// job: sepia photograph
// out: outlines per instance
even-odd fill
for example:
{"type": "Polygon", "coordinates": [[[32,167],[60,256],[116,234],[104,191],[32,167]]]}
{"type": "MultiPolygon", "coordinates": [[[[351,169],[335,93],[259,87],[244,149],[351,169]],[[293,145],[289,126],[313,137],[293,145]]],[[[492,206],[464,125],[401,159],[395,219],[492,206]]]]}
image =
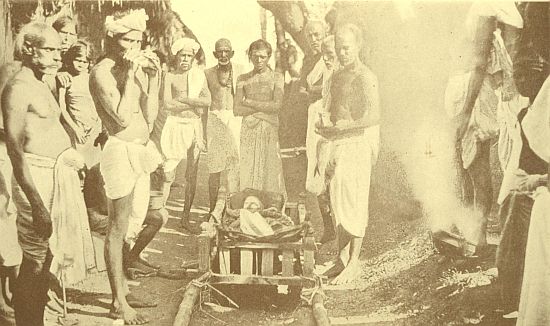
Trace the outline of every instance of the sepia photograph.
{"type": "Polygon", "coordinates": [[[451,326],[468,325],[505,326],[550,326],[550,1],[472,0],[0,0],[0,326],[76,326],[146,325],[157,326],[316,326],[343,325],[451,326]]]}

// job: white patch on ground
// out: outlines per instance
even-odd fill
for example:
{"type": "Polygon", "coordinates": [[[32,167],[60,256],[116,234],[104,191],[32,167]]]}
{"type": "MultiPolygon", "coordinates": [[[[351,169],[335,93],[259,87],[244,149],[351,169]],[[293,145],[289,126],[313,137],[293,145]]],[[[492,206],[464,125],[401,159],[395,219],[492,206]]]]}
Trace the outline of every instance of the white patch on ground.
{"type": "Polygon", "coordinates": [[[354,289],[359,290],[365,289],[376,283],[394,276],[419,264],[434,253],[434,249],[432,241],[428,233],[424,233],[400,244],[397,248],[393,249],[373,258],[360,262],[361,266],[361,274],[359,278],[353,282],[347,284],[337,285],[327,285],[323,288],[327,290],[350,290],[354,289]]]}
{"type": "Polygon", "coordinates": [[[155,249],[147,247],[144,250],[144,252],[156,253],[157,254],[162,254],[162,251],[155,249]]]}
{"type": "Polygon", "coordinates": [[[176,230],[163,227],[160,231],[159,229],[159,233],[172,234],[183,236],[190,236],[188,235],[176,230]]]}
{"type": "Polygon", "coordinates": [[[362,325],[372,323],[389,322],[393,322],[402,319],[408,318],[418,313],[418,311],[410,311],[406,313],[395,313],[403,304],[397,304],[399,305],[394,305],[383,307],[376,311],[368,315],[360,316],[334,317],[329,318],[332,325],[362,325]]]}
{"type": "Polygon", "coordinates": [[[81,291],[85,293],[108,294],[109,296],[111,293],[111,289],[109,285],[108,278],[106,270],[105,272],[101,272],[96,274],[91,275],[85,280],[81,283],[71,287],[81,291]]]}
{"type": "Polygon", "coordinates": [[[475,272],[462,272],[454,270],[449,270],[442,276],[440,280],[442,284],[435,290],[440,290],[449,287],[456,287],[456,290],[448,296],[453,296],[460,293],[467,288],[474,288],[482,286],[490,285],[494,279],[498,276],[498,271],[496,267],[483,271],[478,266],[479,270],[475,272]]]}

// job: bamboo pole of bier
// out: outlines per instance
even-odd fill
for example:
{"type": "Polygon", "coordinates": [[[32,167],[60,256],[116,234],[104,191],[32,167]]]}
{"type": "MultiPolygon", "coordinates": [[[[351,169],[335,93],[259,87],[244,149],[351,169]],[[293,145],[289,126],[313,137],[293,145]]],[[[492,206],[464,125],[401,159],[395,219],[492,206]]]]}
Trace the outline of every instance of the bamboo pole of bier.
{"type": "Polygon", "coordinates": [[[202,275],[189,283],[186,288],[181,302],[178,309],[178,312],[173,323],[173,326],[188,326],[190,322],[195,304],[199,296],[203,283],[207,281],[211,274],[211,272],[207,272],[202,275]]]}

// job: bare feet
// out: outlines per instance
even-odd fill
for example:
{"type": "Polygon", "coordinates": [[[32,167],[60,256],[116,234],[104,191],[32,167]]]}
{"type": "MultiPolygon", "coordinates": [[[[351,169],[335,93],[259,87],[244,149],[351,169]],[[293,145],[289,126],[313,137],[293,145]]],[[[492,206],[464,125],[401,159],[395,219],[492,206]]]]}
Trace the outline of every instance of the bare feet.
{"type": "Polygon", "coordinates": [[[3,317],[9,319],[13,319],[14,317],[14,310],[6,304],[4,303],[0,303],[0,317],[3,317]]]}
{"type": "Polygon", "coordinates": [[[183,217],[181,220],[181,224],[182,228],[190,234],[194,235],[198,235],[200,233],[197,227],[196,227],[190,223],[188,218],[183,217]]]}
{"type": "Polygon", "coordinates": [[[336,260],[332,262],[332,266],[323,273],[323,276],[326,276],[327,278],[331,278],[336,276],[342,273],[342,272],[345,268],[346,267],[340,258],[337,258],[336,260]]]}
{"type": "Polygon", "coordinates": [[[353,281],[359,277],[360,273],[360,268],[359,263],[358,261],[349,262],[349,263],[344,269],[331,283],[332,284],[337,285],[349,283],[353,281]]]}
{"type": "Polygon", "coordinates": [[[126,326],[127,325],[143,325],[149,323],[149,318],[145,315],[137,313],[134,309],[129,306],[124,308],[120,307],[119,309],[112,307],[109,313],[109,317],[113,319],[123,319],[126,326]]]}
{"type": "Polygon", "coordinates": [[[142,263],[138,261],[134,261],[126,264],[125,269],[124,269],[126,277],[129,279],[134,280],[141,277],[152,277],[157,275],[158,271],[158,270],[149,267],[142,263]]]}

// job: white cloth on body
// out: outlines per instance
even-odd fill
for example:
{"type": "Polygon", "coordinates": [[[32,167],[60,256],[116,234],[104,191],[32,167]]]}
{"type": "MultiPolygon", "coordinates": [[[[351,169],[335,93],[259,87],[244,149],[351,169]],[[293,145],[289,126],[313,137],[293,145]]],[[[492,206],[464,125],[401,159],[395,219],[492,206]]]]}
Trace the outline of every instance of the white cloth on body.
{"type": "Polygon", "coordinates": [[[546,187],[539,187],[535,193],[535,199],[531,215],[527,244],[522,287],[521,292],[518,315],[516,326],[550,325],[550,252],[548,244],[550,237],[550,194],[546,187]]]}
{"type": "Polygon", "coordinates": [[[150,191],[150,174],[157,169],[162,162],[162,159],[153,143],[149,142],[145,145],[138,143],[125,141],[111,135],[105,145],[100,160],[100,170],[104,180],[106,195],[110,200],[121,198],[132,194],[132,210],[129,219],[129,223],[126,238],[128,242],[134,240],[140,232],[145,219],[149,203],[150,191]]]}
{"type": "MultiPolygon", "coordinates": [[[[182,117],[175,115],[169,115],[162,130],[160,143],[162,152],[165,158],[165,164],[164,168],[166,172],[174,170],[182,159],[186,158],[188,149],[195,143],[197,135],[202,130],[201,125],[202,122],[199,116],[191,118],[187,117],[182,117]]],[[[197,68],[191,68],[187,74],[188,98],[198,98],[203,87],[206,81],[206,78],[203,71],[197,68]]]]}
{"type": "Polygon", "coordinates": [[[331,160],[335,165],[334,174],[330,182],[330,199],[336,225],[341,227],[354,237],[363,237],[368,224],[369,214],[369,201],[370,185],[372,168],[377,158],[379,150],[379,126],[373,126],[366,129],[363,135],[349,137],[332,141],[331,160]]]}

